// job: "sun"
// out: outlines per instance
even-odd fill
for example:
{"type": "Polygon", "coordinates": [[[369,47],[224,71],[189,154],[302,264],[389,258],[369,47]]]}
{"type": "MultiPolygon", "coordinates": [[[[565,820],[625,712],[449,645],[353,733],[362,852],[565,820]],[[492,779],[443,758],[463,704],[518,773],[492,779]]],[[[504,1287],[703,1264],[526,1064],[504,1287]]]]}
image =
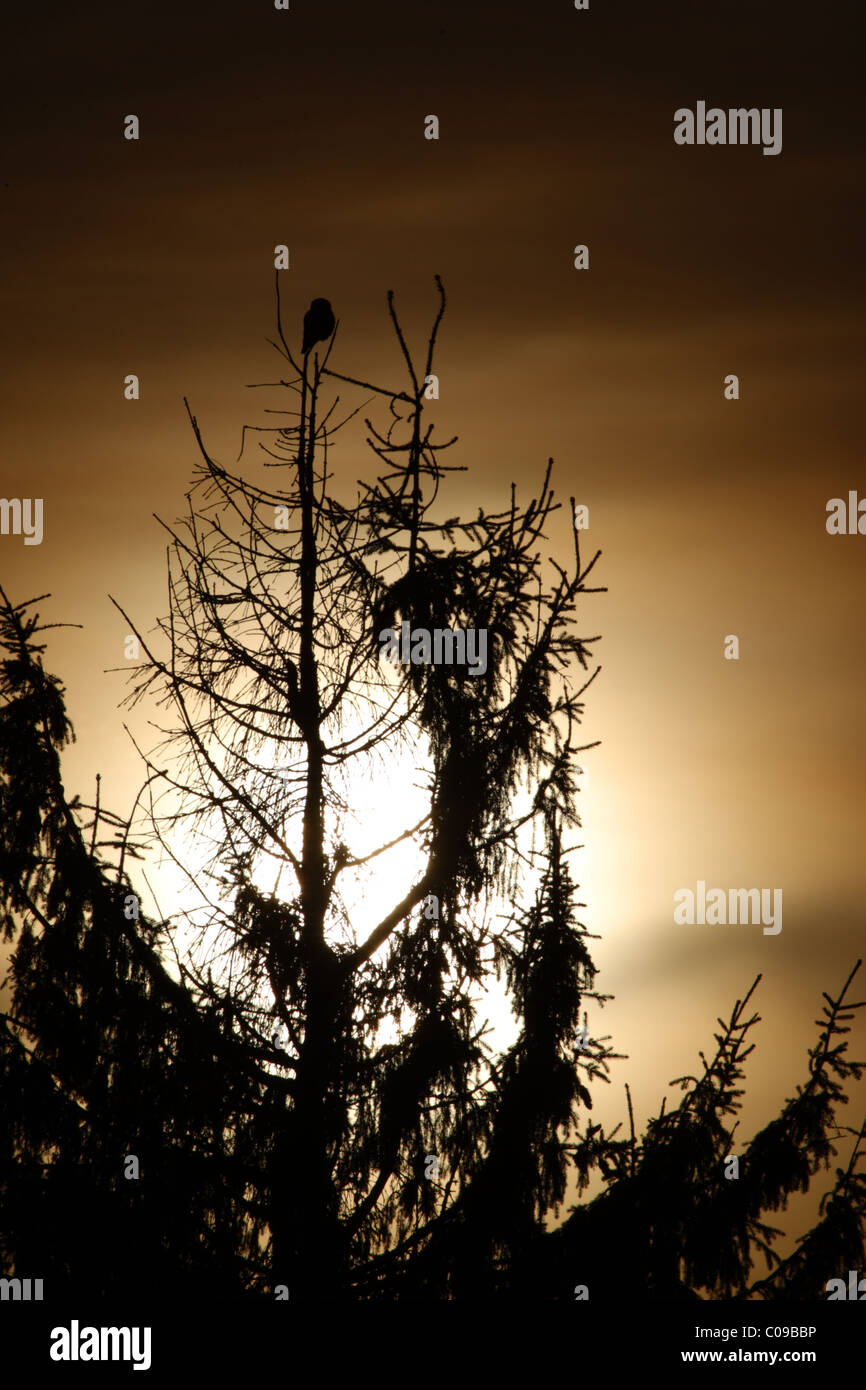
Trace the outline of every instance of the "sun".
{"type": "MultiPolygon", "coordinates": [[[[389,740],[388,747],[328,769],[329,794],[326,798],[326,843],[331,853],[339,843],[347,848],[351,863],[338,876],[327,930],[330,943],[337,949],[359,945],[421,878],[427,866],[424,837],[430,805],[432,762],[422,740],[389,740]]],[[[185,840],[180,863],[163,863],[147,881],[158,883],[158,915],[163,918],[162,905],[173,904],[174,943],[180,960],[189,950],[197,961],[213,962],[215,976],[223,973],[226,983],[240,963],[233,956],[225,924],[232,919],[232,897],[208,896],[209,907],[205,909],[194,886],[206,883],[205,861],[218,841],[217,823],[197,840],[185,840]],[[213,905],[218,903],[223,926],[214,925],[213,905]]],[[[514,1043],[518,1030],[504,982],[490,974],[486,988],[473,990],[477,1027],[484,1027],[486,1043],[497,1052],[514,1043]]],[[[277,850],[258,853],[251,866],[250,880],[260,893],[288,902],[297,896],[298,888],[293,868],[277,850]]],[[[282,829],[288,846],[300,856],[302,829],[298,814],[282,829]]],[[[505,917],[513,904],[493,898],[484,908],[495,930],[497,916],[505,917]]],[[[282,769],[275,759],[270,768],[261,768],[262,787],[275,783],[277,796],[282,769]]],[[[339,737],[344,745],[365,731],[360,717],[354,724],[345,720],[339,737]]],[[[388,1021],[379,1041],[395,1041],[398,1030],[388,1021]]],[[[272,1001],[263,999],[262,1006],[270,1009],[272,1001]]]]}

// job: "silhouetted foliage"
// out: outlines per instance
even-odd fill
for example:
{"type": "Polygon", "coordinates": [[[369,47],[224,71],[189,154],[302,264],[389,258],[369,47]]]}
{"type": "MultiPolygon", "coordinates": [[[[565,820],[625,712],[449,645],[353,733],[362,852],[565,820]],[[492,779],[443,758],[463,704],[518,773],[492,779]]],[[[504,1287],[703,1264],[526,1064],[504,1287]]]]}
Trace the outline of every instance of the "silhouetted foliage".
{"type": "MultiPolygon", "coordinates": [[[[575,754],[592,639],[574,634],[575,604],[598,557],[567,569],[539,554],[554,504],[549,465],[536,499],[470,520],[434,517],[446,473],[424,414],[444,296],[419,373],[388,298],[409,381],[405,390],[387,390],[336,372],[312,348],[334,321],[308,322],[301,364],[283,335],[278,289],[278,349],[296,374],[281,385],[298,396],[297,424],[264,432],[263,451],[285,485],[267,489],[213,461],[191,416],[202,462],[185,521],[170,531],[169,602],[162,653],[125,614],[145,653],[130,699],[153,698],[174,712],[165,745],[145,753],[148,832],[190,873],[203,906],[156,923],[127,906],[149,839],[128,819],[65,796],[59,754],[72,736],[59,681],[43,672],[38,618],[1,596],[0,871],[4,936],[14,944],[0,1058],[0,1256],[6,1269],[105,1295],[114,1284],[189,1297],[291,1290],[292,1298],[571,1298],[575,1283],[591,1284],[593,1297],[742,1297],[761,1251],[772,1264],[775,1230],[761,1220],[830,1163],[846,1079],[861,1075],[840,1039],[857,1005],[829,997],[807,1084],[744,1150],[739,1180],[725,1180],[750,1019],[739,1002],[700,1078],[682,1077],[683,1101],[625,1140],[580,1117],[616,1054],[598,1040],[574,1050],[585,1000],[601,1001],[563,836],[576,825],[575,754]],[[324,390],[341,381],[387,402],[388,430],[364,420],[381,471],[350,506],[331,496],[328,456],[338,398],[322,408],[324,390]],[[410,754],[425,785],[427,812],[392,840],[361,850],[350,817],[352,794],[385,758],[410,754]],[[458,664],[381,665],[379,632],[398,627],[487,631],[487,669],[472,675],[458,664]],[[363,936],[350,919],[366,866],[411,843],[420,867],[406,883],[384,877],[376,925],[363,936]],[[494,1052],[480,1020],[484,989],[498,975],[515,1016],[514,1041],[494,1052]],[[594,1175],[604,1187],[554,1231],[545,1227],[564,1202],[571,1170],[583,1195],[594,1175]],[[123,1178],[126,1154],[139,1157],[141,1179],[123,1178]]],[[[863,1263],[865,1193],[857,1140],[812,1233],[753,1290],[764,1297],[818,1297],[828,1276],[863,1263]]]]}

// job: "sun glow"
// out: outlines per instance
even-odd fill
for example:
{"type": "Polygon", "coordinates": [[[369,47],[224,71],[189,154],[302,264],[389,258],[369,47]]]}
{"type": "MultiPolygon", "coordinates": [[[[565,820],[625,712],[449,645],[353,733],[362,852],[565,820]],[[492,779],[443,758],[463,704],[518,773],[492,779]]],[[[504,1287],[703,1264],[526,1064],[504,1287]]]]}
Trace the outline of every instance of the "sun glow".
{"type": "MultiPolygon", "coordinates": [[[[390,739],[386,750],[358,756],[341,767],[328,766],[329,795],[326,799],[326,847],[331,856],[339,843],[345,845],[351,861],[337,879],[326,931],[332,946],[360,945],[421,878],[428,864],[423,841],[430,801],[432,762],[422,741],[390,739]]],[[[183,841],[182,852],[146,870],[159,916],[168,915],[175,925],[174,942],[181,960],[188,950],[198,962],[211,961],[217,976],[237,971],[225,931],[208,920],[217,904],[225,920],[232,917],[231,895],[203,891],[208,881],[206,866],[218,841],[216,818],[213,827],[183,841]]],[[[488,1027],[487,1042],[498,1049],[512,1042],[517,1031],[503,983],[492,978],[487,990],[474,992],[478,1025],[488,1027]]],[[[250,873],[251,882],[261,893],[289,903],[299,893],[295,873],[285,856],[273,846],[256,855],[250,873]]],[[[278,805],[284,769],[276,761],[257,775],[278,805]]],[[[301,855],[302,819],[298,812],[281,828],[286,842],[296,856],[301,855]]],[[[363,734],[363,720],[344,721],[339,740],[343,745],[363,734]]],[[[395,1040],[397,1030],[388,1022],[378,1041],[395,1040]]],[[[506,903],[490,902],[487,910],[493,917],[506,910],[506,903]]],[[[416,906],[406,920],[416,920],[421,908],[416,906]]]]}

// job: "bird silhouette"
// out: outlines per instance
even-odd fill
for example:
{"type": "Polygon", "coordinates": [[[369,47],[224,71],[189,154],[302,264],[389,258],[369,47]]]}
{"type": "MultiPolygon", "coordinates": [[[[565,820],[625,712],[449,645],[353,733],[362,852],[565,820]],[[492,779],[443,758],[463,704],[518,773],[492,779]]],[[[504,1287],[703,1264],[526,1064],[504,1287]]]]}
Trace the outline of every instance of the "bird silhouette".
{"type": "Polygon", "coordinates": [[[302,350],[303,356],[307,355],[315,344],[330,337],[335,327],[335,319],[330,302],[323,298],[317,298],[312,301],[310,308],[304,316],[304,326],[302,350]]]}

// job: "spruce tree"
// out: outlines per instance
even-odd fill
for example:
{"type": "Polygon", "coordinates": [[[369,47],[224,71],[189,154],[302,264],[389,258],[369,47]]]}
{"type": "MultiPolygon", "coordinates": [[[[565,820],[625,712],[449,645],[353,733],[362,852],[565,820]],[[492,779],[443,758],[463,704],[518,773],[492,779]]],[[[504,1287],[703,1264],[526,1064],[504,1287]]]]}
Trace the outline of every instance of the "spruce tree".
{"type": "MultiPolygon", "coordinates": [[[[452,472],[425,416],[445,293],[419,369],[389,296],[389,313],[407,372],[403,388],[383,388],[329,366],[334,343],[298,358],[283,330],[277,278],[277,340],[296,423],[257,432],[276,482],[268,487],[213,460],[190,411],[201,462],[186,517],[169,530],[169,613],[152,641],[119,606],[145,653],[129,701],[155,700],[171,712],[163,745],[144,751],[146,824],[66,797],[59,756],[72,734],[59,681],[43,672],[38,617],[3,597],[0,738],[3,929],[14,945],[0,1071],[6,1127],[0,1142],[1,1254],[5,1269],[104,1294],[117,1278],[186,1297],[290,1292],[292,1299],[571,1298],[575,1283],[621,1297],[624,1267],[637,1297],[731,1297],[746,1289],[756,1251],[772,1256],[773,1229],[761,1221],[830,1161],[843,1081],[860,1073],[837,1038],[852,1008],[844,991],[829,1007],[806,1087],[747,1148],[739,1181],[724,1178],[748,1028],[738,1003],[701,1078],[685,1078],[682,1104],[625,1141],[590,1122],[591,1083],[607,1080],[614,1052],[601,1041],[576,1048],[584,1004],[599,995],[566,840],[578,823],[575,765],[593,642],[576,633],[576,609],[598,557],[564,566],[542,552],[555,503],[549,462],[536,498],[466,520],[443,515],[438,496],[452,472]],[[427,797],[424,815],[372,849],[360,849],[350,814],[353,791],[379,766],[410,753],[427,797]],[[351,501],[338,497],[328,462],[335,436],[364,405],[335,420],[344,388],[379,402],[387,422],[364,420],[378,470],[351,501]],[[182,865],[200,893],[200,906],[152,922],[141,908],[135,866],[156,841],[182,865]],[[438,632],[486,633],[486,662],[433,662],[422,637],[402,665],[382,660],[392,634],[438,632]],[[375,926],[359,933],[351,912],[365,873],[400,845],[413,845],[419,869],[405,881],[379,880],[375,926]],[[485,986],[501,978],[514,1012],[513,1042],[494,1050],[483,1031],[485,986]],[[551,1232],[574,1170],[581,1194],[597,1172],[605,1189],[551,1232]],[[139,1159],[140,1178],[124,1176],[129,1156],[139,1159]]],[[[863,1248],[864,1191],[856,1147],[815,1227],[794,1256],[753,1287],[763,1296],[820,1297],[819,1281],[863,1248]]]]}

